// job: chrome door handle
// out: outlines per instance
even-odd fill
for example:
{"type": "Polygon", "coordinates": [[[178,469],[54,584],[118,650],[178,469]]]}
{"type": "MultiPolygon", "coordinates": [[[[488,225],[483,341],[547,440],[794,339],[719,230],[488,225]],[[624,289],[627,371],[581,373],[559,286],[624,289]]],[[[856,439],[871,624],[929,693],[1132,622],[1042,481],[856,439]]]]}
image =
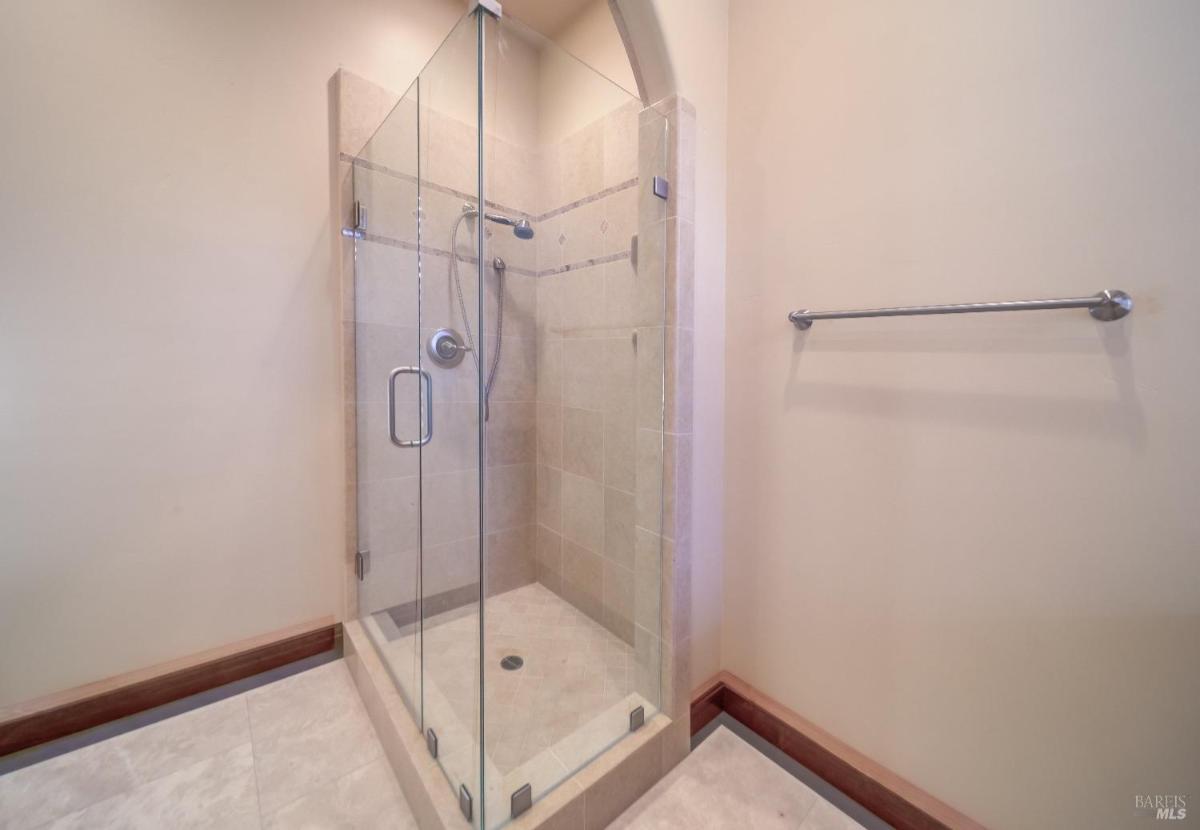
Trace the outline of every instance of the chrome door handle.
{"type": "Polygon", "coordinates": [[[428,371],[415,366],[400,366],[390,372],[388,380],[388,420],[390,439],[393,444],[402,448],[422,447],[430,442],[433,432],[433,416],[432,377],[428,371]],[[401,440],[396,433],[395,410],[395,380],[400,374],[419,374],[424,388],[424,422],[422,434],[418,440],[401,440]]]}

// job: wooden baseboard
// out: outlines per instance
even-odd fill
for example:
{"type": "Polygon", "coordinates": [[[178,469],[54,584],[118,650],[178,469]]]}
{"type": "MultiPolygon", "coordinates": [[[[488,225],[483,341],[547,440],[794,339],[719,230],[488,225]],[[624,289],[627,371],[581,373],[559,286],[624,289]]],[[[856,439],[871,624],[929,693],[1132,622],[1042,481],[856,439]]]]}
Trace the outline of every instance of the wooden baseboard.
{"type": "Polygon", "coordinates": [[[94,727],[310,657],[333,649],[341,635],[341,625],[330,618],[234,644],[28,702],[0,709],[0,757],[94,727]]]}
{"type": "Polygon", "coordinates": [[[899,830],[984,830],[983,826],[884,767],[752,687],[729,672],[722,672],[698,689],[691,703],[691,729],[693,735],[723,711],[877,816],[899,830]]]}

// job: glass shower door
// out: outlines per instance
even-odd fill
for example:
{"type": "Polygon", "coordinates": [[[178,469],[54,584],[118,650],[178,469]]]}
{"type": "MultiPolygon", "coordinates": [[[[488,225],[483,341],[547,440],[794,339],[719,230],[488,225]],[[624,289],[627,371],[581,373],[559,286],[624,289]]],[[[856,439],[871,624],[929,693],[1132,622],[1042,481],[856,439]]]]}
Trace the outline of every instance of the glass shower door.
{"type": "Polygon", "coordinates": [[[479,659],[481,614],[482,504],[481,366],[487,353],[480,313],[479,128],[479,20],[471,14],[462,20],[421,73],[418,82],[420,226],[420,367],[430,379],[434,412],[432,437],[420,450],[422,679],[424,728],[431,747],[436,745],[437,760],[464,813],[476,825],[481,815],[480,739],[482,723],[479,659]]]}
{"type": "Polygon", "coordinates": [[[470,15],[455,28],[353,161],[355,198],[361,222],[355,245],[359,545],[366,557],[359,582],[360,617],[446,777],[446,782],[474,823],[479,818],[481,709],[479,668],[481,564],[480,362],[485,351],[480,321],[478,234],[478,21],[470,15]]]}

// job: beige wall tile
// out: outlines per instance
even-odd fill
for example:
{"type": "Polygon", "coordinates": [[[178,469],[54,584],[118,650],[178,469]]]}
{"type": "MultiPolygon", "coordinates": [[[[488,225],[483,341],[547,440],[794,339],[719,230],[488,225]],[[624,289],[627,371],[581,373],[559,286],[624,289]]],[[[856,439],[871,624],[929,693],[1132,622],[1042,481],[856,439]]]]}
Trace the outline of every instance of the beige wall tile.
{"type": "Polygon", "coordinates": [[[536,516],[537,522],[556,532],[561,532],[562,526],[562,474],[559,469],[540,464],[537,468],[537,493],[536,516]]]}
{"type": "Polygon", "coordinates": [[[611,187],[638,176],[638,153],[639,113],[642,102],[632,101],[610,113],[603,119],[604,139],[604,157],[602,186],[611,187]]]}
{"type": "Polygon", "coordinates": [[[513,402],[495,401],[490,406],[490,419],[486,421],[488,465],[495,466],[534,462],[536,458],[536,404],[531,401],[513,402]]]}
{"type": "Polygon", "coordinates": [[[666,331],[664,327],[649,327],[638,329],[636,409],[638,427],[662,430],[663,420],[665,353],[666,345],[665,341],[666,331]]]}
{"type": "Polygon", "coordinates": [[[638,201],[638,190],[643,186],[639,183],[619,190],[607,196],[601,201],[605,223],[603,248],[605,255],[630,251],[632,247],[632,237],[639,232],[638,201]]]}
{"type": "Polygon", "coordinates": [[[478,535],[478,501],[479,497],[478,476],[475,469],[456,472],[438,473],[426,473],[421,477],[422,535],[424,544],[433,545],[454,541],[478,535]]]}
{"type": "Polygon", "coordinates": [[[421,112],[422,120],[422,138],[428,138],[423,142],[422,153],[423,175],[425,179],[465,193],[475,193],[478,188],[478,173],[476,160],[478,152],[477,132],[476,125],[460,122],[431,107],[423,107],[421,112]]]}
{"type": "Polygon", "coordinates": [[[636,459],[636,436],[637,430],[633,419],[619,420],[606,416],[605,425],[605,484],[629,492],[633,492],[636,485],[635,463],[636,459]]]}
{"type": "Polygon", "coordinates": [[[359,544],[373,550],[394,552],[417,548],[419,544],[417,517],[418,500],[420,493],[419,483],[416,476],[365,482],[360,486],[360,507],[358,511],[358,532],[359,544]]]}
{"type": "Polygon", "coordinates": [[[536,361],[536,390],[537,400],[541,402],[561,403],[563,399],[563,369],[564,343],[560,338],[539,340],[536,361]]]}
{"type": "Polygon", "coordinates": [[[563,336],[568,338],[599,337],[604,336],[605,286],[603,266],[593,266],[570,271],[553,278],[559,280],[562,286],[561,321],[563,336]]]}
{"type": "MultiPolygon", "coordinates": [[[[537,394],[536,386],[537,376],[537,344],[535,339],[529,338],[510,337],[506,335],[503,342],[501,362],[492,389],[491,402],[516,401],[535,401],[537,394]]],[[[485,357],[489,362],[496,346],[496,338],[490,335],[486,340],[487,352],[485,357]]]]}
{"type": "Polygon", "coordinates": [[[558,164],[562,189],[561,198],[564,204],[584,198],[602,189],[604,153],[603,148],[604,141],[603,124],[598,121],[569,136],[561,142],[558,164]]]}
{"type": "MultiPolygon", "coordinates": [[[[382,420],[383,439],[388,442],[383,451],[387,456],[401,453],[410,458],[419,458],[422,471],[427,475],[432,474],[476,470],[479,463],[479,414],[477,401],[436,402],[433,437],[427,445],[419,450],[412,448],[398,448],[392,445],[386,433],[387,406],[384,402],[370,404],[378,418],[382,420]]],[[[406,396],[405,404],[397,406],[397,434],[404,439],[416,438],[423,429],[422,412],[418,410],[416,394],[406,396]]],[[[411,385],[418,381],[407,374],[402,382],[411,385]]],[[[401,388],[398,380],[397,391],[401,388]]]]}
{"type": "Polygon", "coordinates": [[[562,476],[562,504],[563,534],[565,538],[597,554],[603,551],[604,531],[604,489],[602,484],[587,478],[564,472],[562,476]]]}
{"type": "Polygon", "coordinates": [[[563,341],[563,377],[562,400],[565,405],[577,408],[596,410],[604,410],[605,345],[603,340],[594,339],[568,340],[563,341]]]}
{"type": "Polygon", "coordinates": [[[487,596],[502,593],[536,581],[536,566],[535,551],[536,539],[535,526],[531,524],[489,534],[485,556],[487,571],[487,596]]]}
{"type": "Polygon", "coordinates": [[[637,527],[636,534],[634,580],[634,619],[635,623],[654,635],[659,635],[662,625],[662,605],[664,577],[662,563],[667,554],[662,538],[658,534],[637,527]]]}
{"type": "MultiPolygon", "coordinates": [[[[479,573],[480,544],[478,534],[469,537],[441,544],[426,545],[420,555],[423,561],[421,586],[425,596],[429,597],[466,586],[478,583],[479,573]]],[[[412,580],[415,571],[404,573],[405,580],[412,580]]]]}
{"type": "Polygon", "coordinates": [[[603,563],[603,587],[604,625],[622,640],[632,644],[634,640],[634,573],[631,568],[624,567],[606,558],[603,563]]]}
{"type": "Polygon", "coordinates": [[[542,274],[560,267],[565,263],[564,254],[564,242],[563,219],[561,214],[536,221],[534,240],[536,244],[537,266],[538,273],[542,274]]]}
{"type": "Polygon", "coordinates": [[[414,547],[403,550],[395,550],[384,547],[371,550],[371,567],[366,579],[361,582],[355,579],[354,588],[362,615],[367,615],[409,602],[417,600],[418,571],[420,560],[419,548],[414,547]]]}
{"type": "Polygon", "coordinates": [[[640,341],[635,345],[633,332],[628,330],[626,335],[604,340],[604,405],[603,410],[610,422],[625,424],[632,428],[635,422],[636,390],[638,351],[641,345],[640,341]]]}
{"type": "MultiPolygon", "coordinates": [[[[338,124],[338,152],[350,155],[357,155],[398,103],[399,95],[345,70],[339,70],[336,77],[338,124]]],[[[415,157],[415,143],[411,153],[395,152],[398,158],[415,157]]],[[[415,140],[415,132],[406,130],[412,136],[415,140]]]]}
{"type": "Polygon", "coordinates": [[[635,626],[634,637],[635,676],[634,685],[635,690],[651,701],[660,701],[663,685],[664,655],[660,638],[654,634],[640,626],[635,626]]]}
{"type": "Polygon", "coordinates": [[[560,233],[566,238],[563,244],[563,265],[574,265],[602,256],[605,246],[605,231],[607,224],[603,200],[594,200],[575,207],[561,215],[560,233]]]}
{"type": "Polygon", "coordinates": [[[611,487],[605,487],[604,494],[605,525],[604,544],[605,557],[626,568],[633,568],[635,564],[635,500],[633,494],[611,487]]]}
{"type": "Polygon", "coordinates": [[[604,459],[604,415],[600,412],[570,408],[564,408],[562,416],[563,426],[562,465],[564,471],[591,479],[598,482],[603,481],[604,459]]]}
{"type": "Polygon", "coordinates": [[[537,406],[537,460],[540,464],[561,469],[563,450],[563,411],[561,405],[554,403],[545,403],[539,402],[537,406]]]}
{"type": "Polygon", "coordinates": [[[668,142],[668,175],[671,181],[671,191],[667,206],[668,215],[694,222],[695,203],[696,116],[689,106],[679,104],[667,115],[674,140],[668,142]]]}
{"type": "Polygon", "coordinates": [[[637,433],[637,447],[635,501],[636,506],[635,519],[638,527],[657,532],[661,532],[663,512],[662,472],[663,464],[663,440],[661,432],[651,429],[639,429],[637,433]]]}
{"type": "Polygon", "coordinates": [[[486,517],[489,533],[533,523],[535,514],[535,489],[536,483],[535,466],[532,462],[514,465],[490,468],[488,472],[486,495],[488,507],[486,517]]]}
{"type": "Polygon", "coordinates": [[[692,436],[688,434],[673,435],[666,434],[664,444],[665,457],[663,471],[665,478],[663,489],[663,521],[662,532],[665,538],[681,541],[690,541],[691,525],[692,436]]]}
{"type": "Polygon", "coordinates": [[[661,553],[662,565],[661,596],[658,601],[661,605],[661,639],[677,649],[680,643],[691,636],[691,562],[689,541],[677,543],[663,539],[661,553]]]}
{"type": "Polygon", "coordinates": [[[557,593],[562,593],[562,539],[559,534],[539,524],[536,530],[536,566],[537,580],[541,583],[557,593]]]}
{"type": "Polygon", "coordinates": [[[601,556],[574,543],[568,539],[564,539],[562,545],[562,594],[565,599],[598,622],[604,622],[603,591],[603,560],[601,556]]]}
{"type": "MultiPolygon", "coordinates": [[[[422,346],[418,330],[414,328],[388,326],[377,324],[359,323],[354,326],[355,343],[347,354],[357,363],[351,365],[351,378],[356,378],[356,401],[385,401],[387,397],[387,381],[392,368],[403,365],[415,365],[418,361],[422,346]]],[[[397,399],[415,398],[417,393],[417,381],[411,377],[397,379],[397,399]]]]}
{"type": "Polygon", "coordinates": [[[368,211],[368,232],[390,240],[416,245],[418,241],[418,185],[416,181],[356,165],[354,169],[354,196],[368,211]]]}
{"type": "Polygon", "coordinates": [[[661,777],[661,734],[655,734],[634,750],[628,757],[590,784],[585,793],[586,805],[587,830],[603,830],[644,793],[661,777]]]}
{"type": "Polygon", "coordinates": [[[356,321],[414,328],[418,325],[417,312],[418,308],[417,253],[411,250],[361,239],[356,245],[355,258],[350,267],[351,283],[355,294],[354,317],[356,321]]]}
{"type": "MultiPolygon", "coordinates": [[[[397,447],[391,442],[388,423],[388,409],[385,401],[379,400],[346,405],[355,417],[357,428],[351,430],[356,456],[356,469],[348,471],[348,480],[367,482],[385,479],[418,475],[420,454],[414,449],[397,447]]],[[[397,401],[396,418],[397,432],[404,437],[416,435],[419,428],[416,399],[397,401]]]]}
{"type": "Polygon", "coordinates": [[[561,294],[563,281],[560,276],[544,276],[535,279],[535,285],[537,309],[537,336],[540,340],[551,339],[561,336],[561,307],[562,299],[561,294]]]}
{"type": "Polygon", "coordinates": [[[566,201],[563,197],[562,172],[560,165],[561,148],[558,142],[539,148],[535,159],[538,179],[537,194],[538,196],[536,212],[543,213],[560,206],[566,201]]]}
{"type": "Polygon", "coordinates": [[[665,427],[669,432],[691,433],[693,425],[693,373],[694,335],[691,329],[667,328],[667,350],[665,390],[665,427]]]}
{"type": "Polygon", "coordinates": [[[695,302],[694,267],[695,248],[694,227],[691,222],[673,218],[666,223],[667,252],[665,277],[668,302],[666,318],[668,325],[694,328],[694,306],[695,302]]]}

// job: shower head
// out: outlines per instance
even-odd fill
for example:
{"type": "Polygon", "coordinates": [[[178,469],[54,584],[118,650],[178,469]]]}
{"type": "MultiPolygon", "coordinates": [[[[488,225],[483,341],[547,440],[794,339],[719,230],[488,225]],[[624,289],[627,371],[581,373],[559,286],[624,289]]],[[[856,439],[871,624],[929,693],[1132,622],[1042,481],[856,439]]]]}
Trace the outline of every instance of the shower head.
{"type": "MultiPolygon", "coordinates": [[[[514,235],[519,239],[528,240],[534,237],[534,230],[528,219],[514,219],[506,215],[488,212],[483,215],[487,220],[495,223],[512,227],[514,235]]],[[[473,217],[478,215],[477,209],[467,204],[464,208],[464,214],[473,217]]]]}

